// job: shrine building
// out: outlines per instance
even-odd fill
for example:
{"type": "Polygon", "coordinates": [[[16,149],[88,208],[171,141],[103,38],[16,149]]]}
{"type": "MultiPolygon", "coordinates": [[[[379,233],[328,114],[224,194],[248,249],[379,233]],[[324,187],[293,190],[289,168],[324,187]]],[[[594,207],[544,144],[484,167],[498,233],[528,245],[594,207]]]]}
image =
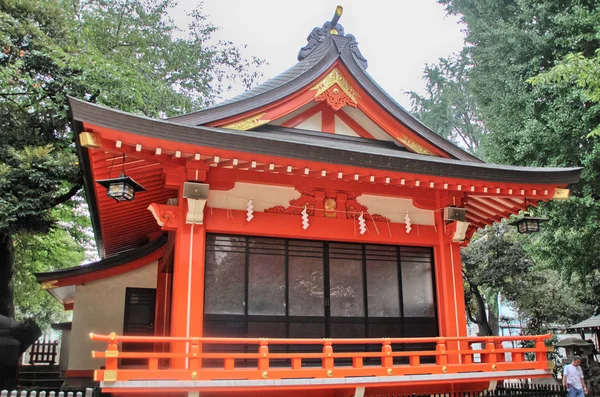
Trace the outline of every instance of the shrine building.
{"type": "Polygon", "coordinates": [[[579,181],[580,168],[530,168],[485,163],[434,133],[394,101],[367,73],[367,61],[359,50],[356,39],[340,26],[341,6],[332,20],[313,30],[295,65],[267,82],[213,107],[165,120],[151,119],[70,98],[71,115],[100,260],[92,264],[35,275],[44,288],[73,313],[68,346],[68,378],[94,378],[105,392],[118,396],[360,396],[389,393],[438,393],[488,389],[504,379],[551,377],[545,336],[471,337],[467,333],[460,250],[476,231],[544,201],[567,198],[568,186],[579,181]],[[528,348],[509,347],[511,341],[531,341],[528,348]]]}

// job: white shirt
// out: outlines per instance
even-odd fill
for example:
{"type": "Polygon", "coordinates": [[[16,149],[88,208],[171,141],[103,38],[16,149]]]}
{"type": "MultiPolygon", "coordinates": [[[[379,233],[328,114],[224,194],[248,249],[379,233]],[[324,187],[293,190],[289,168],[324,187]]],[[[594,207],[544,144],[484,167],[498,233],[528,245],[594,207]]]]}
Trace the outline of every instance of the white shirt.
{"type": "Polygon", "coordinates": [[[579,366],[576,367],[570,364],[565,366],[563,374],[566,378],[567,386],[572,386],[578,389],[582,389],[583,385],[582,384],[583,375],[581,367],[579,366]]]}

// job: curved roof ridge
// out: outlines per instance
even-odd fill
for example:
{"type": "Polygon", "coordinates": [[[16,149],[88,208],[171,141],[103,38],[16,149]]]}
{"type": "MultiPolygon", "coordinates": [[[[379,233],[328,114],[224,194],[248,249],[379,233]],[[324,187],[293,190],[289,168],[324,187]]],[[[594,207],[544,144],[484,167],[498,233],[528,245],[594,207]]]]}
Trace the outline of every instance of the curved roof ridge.
{"type": "Polygon", "coordinates": [[[330,37],[308,56],[278,75],[241,94],[213,106],[190,113],[167,119],[178,123],[200,125],[242,113],[268,104],[275,100],[280,99],[292,93],[313,79],[302,79],[309,70],[316,68],[315,74],[319,75],[326,71],[335,61],[339,57],[339,53],[330,37]],[[267,93],[272,93],[278,91],[266,99],[261,101],[259,97],[267,93]],[[243,106],[248,99],[253,99],[252,106],[243,106]]]}
{"type": "Polygon", "coordinates": [[[390,114],[416,134],[425,140],[429,142],[443,151],[460,160],[474,162],[484,162],[484,161],[469,153],[436,133],[424,124],[404,108],[394,99],[369,75],[367,71],[358,64],[349,48],[345,47],[340,55],[341,60],[352,76],[372,98],[386,110],[390,114]]]}

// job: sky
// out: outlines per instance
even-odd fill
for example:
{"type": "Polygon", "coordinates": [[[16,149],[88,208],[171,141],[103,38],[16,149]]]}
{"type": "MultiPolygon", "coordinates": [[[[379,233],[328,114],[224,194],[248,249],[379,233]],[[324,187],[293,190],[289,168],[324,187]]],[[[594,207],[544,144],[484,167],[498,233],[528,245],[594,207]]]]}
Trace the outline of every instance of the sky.
{"type": "MultiPolygon", "coordinates": [[[[367,71],[390,95],[406,108],[411,108],[406,91],[424,92],[425,84],[422,78],[425,64],[434,63],[441,57],[446,57],[462,48],[464,35],[458,17],[447,16],[442,6],[434,0],[303,0],[299,1],[277,0],[205,0],[203,10],[211,23],[222,28],[214,35],[215,39],[228,40],[238,45],[246,44],[245,55],[259,57],[268,61],[269,65],[262,67],[263,81],[284,71],[296,63],[298,50],[306,44],[306,39],[313,28],[331,19],[338,4],[344,6],[344,12],[339,22],[344,28],[346,34],[354,34],[359,44],[359,49],[369,64],[367,71]]],[[[190,19],[185,14],[196,6],[196,1],[180,0],[179,5],[169,14],[181,27],[185,27],[190,19]]],[[[224,95],[230,97],[239,92],[224,95]]]]}

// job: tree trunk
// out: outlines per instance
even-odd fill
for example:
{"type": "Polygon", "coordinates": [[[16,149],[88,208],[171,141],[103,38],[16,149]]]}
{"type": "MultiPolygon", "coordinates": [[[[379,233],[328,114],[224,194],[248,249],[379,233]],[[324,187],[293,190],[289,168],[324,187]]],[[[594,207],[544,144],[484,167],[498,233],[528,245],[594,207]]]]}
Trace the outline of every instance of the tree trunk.
{"type": "Polygon", "coordinates": [[[13,295],[14,251],[13,239],[10,233],[0,233],[0,314],[14,319],[14,299],[13,295]]]}
{"type": "Polygon", "coordinates": [[[478,286],[470,283],[472,292],[475,298],[477,309],[477,319],[476,323],[479,328],[478,336],[493,336],[493,331],[488,321],[485,301],[479,290],[478,286]]]}

